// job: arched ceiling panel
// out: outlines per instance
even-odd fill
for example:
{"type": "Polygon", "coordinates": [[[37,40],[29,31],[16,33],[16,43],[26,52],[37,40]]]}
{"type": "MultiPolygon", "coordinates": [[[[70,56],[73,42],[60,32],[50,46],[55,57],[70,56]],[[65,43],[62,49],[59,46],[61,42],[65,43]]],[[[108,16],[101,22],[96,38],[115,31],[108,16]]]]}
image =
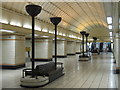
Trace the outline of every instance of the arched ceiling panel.
{"type": "MultiPolygon", "coordinates": [[[[14,11],[19,13],[28,15],[25,10],[25,6],[30,3],[33,3],[42,6],[42,10],[40,14],[40,15],[37,16],[37,18],[43,21],[50,23],[49,17],[57,16],[62,17],[62,22],[58,25],[64,28],[72,31],[77,32],[79,33],[81,30],[85,30],[90,31],[91,35],[96,36],[103,36],[104,33],[104,36],[108,36],[108,29],[105,27],[107,27],[106,14],[108,14],[110,13],[107,13],[107,9],[106,4],[105,2],[87,2],[86,0],[82,0],[85,2],[32,2],[31,0],[27,0],[27,2],[3,2],[2,4],[4,8],[14,11]],[[101,35],[98,35],[98,31],[99,33],[101,35]]],[[[111,4],[112,3],[107,3],[107,4],[111,4]]],[[[109,11],[110,12],[111,8],[109,11]]],[[[111,5],[107,5],[109,6],[111,5]]]]}

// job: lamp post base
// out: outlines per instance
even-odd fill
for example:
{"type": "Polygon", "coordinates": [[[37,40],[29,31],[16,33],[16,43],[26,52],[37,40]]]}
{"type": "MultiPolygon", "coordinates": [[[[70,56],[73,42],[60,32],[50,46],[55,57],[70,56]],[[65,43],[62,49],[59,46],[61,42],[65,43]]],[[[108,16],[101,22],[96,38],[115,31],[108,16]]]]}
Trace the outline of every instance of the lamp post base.
{"type": "Polygon", "coordinates": [[[87,55],[83,56],[79,56],[79,61],[89,61],[90,60],[90,56],[85,56],[87,55]]]}
{"type": "Polygon", "coordinates": [[[21,86],[20,84],[21,87],[34,88],[40,87],[45,85],[49,83],[49,78],[47,77],[39,76],[36,78],[37,77],[32,78],[31,76],[27,76],[23,78],[21,78],[20,82],[21,80],[21,86]]]}

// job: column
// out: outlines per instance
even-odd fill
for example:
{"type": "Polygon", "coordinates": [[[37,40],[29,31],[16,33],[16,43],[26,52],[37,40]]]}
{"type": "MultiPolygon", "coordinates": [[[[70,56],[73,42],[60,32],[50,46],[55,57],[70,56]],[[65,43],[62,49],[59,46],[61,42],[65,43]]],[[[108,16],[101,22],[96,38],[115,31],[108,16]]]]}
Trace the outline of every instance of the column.
{"type": "Polygon", "coordinates": [[[74,41],[67,41],[67,55],[75,55],[76,53],[76,42],[74,41]]]}
{"type": "Polygon", "coordinates": [[[76,54],[80,54],[81,52],[81,43],[80,42],[76,42],[76,54]]]}
{"type": "Polygon", "coordinates": [[[17,35],[4,35],[1,40],[2,40],[2,63],[1,63],[3,70],[4,68],[7,69],[16,69],[22,67],[26,66],[25,65],[25,36],[17,35]]]}
{"type": "Polygon", "coordinates": [[[119,34],[116,34],[115,42],[114,46],[115,44],[115,46],[114,50],[115,48],[114,56],[115,54],[116,63],[116,67],[120,69],[120,38],[119,34]]]}
{"type": "MultiPolygon", "coordinates": [[[[64,40],[57,40],[57,57],[59,58],[63,58],[67,57],[67,53],[66,49],[68,48],[66,48],[67,42],[64,40]]],[[[55,43],[54,45],[55,42],[53,40],[53,58],[55,54],[55,45],[54,47],[55,43]]]]}
{"type": "Polygon", "coordinates": [[[52,59],[52,40],[50,39],[36,39],[35,42],[35,61],[51,61],[52,59]]]}

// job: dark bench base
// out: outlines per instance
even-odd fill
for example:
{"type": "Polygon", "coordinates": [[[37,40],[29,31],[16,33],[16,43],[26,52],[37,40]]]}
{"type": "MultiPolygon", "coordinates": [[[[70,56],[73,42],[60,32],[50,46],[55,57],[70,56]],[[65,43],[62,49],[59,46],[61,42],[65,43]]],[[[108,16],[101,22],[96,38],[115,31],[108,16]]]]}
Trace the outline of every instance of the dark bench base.
{"type": "Polygon", "coordinates": [[[33,72],[35,77],[34,78],[35,82],[37,82],[37,84],[39,84],[39,83],[42,84],[42,85],[36,85],[38,86],[35,85],[33,86],[32,83],[34,84],[34,81],[29,80],[32,78],[28,78],[26,77],[29,76],[31,77],[32,75],[32,70],[30,69],[24,69],[23,72],[23,76],[21,80],[22,85],[21,86],[27,87],[38,87],[43,86],[49,83],[64,75],[63,68],[63,63],[59,62],[56,64],[61,66],[57,66],[57,69],[55,69],[55,63],[54,62],[50,62],[45,64],[39,65],[37,65],[33,72]],[[43,77],[47,77],[47,81],[48,81],[46,84],[46,82],[43,84],[41,83],[43,82],[40,83],[40,80],[42,79],[39,79],[39,76],[43,77]],[[25,83],[28,81],[28,82],[26,85],[25,83]],[[25,79],[27,78],[27,80],[25,79]],[[29,83],[30,81],[30,85],[29,83]]]}

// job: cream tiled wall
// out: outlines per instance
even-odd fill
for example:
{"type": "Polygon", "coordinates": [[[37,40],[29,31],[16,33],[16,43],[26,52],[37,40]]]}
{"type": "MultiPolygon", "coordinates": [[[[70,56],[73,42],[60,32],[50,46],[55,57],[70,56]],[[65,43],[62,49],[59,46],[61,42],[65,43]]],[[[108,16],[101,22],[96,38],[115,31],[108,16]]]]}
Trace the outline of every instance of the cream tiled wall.
{"type": "Polygon", "coordinates": [[[76,52],[76,42],[74,41],[67,41],[67,54],[75,54],[76,52]]]}
{"type": "MultiPolygon", "coordinates": [[[[67,50],[66,46],[67,42],[62,40],[57,40],[57,55],[60,56],[66,56],[67,54],[66,48],[67,50]]],[[[55,55],[55,42],[53,40],[53,55],[55,55]]]]}
{"type": "Polygon", "coordinates": [[[25,47],[24,42],[25,44],[25,40],[24,36],[18,36],[12,35],[14,36],[3,36],[2,41],[2,64],[5,65],[13,65],[24,64],[25,62],[25,47]]]}

